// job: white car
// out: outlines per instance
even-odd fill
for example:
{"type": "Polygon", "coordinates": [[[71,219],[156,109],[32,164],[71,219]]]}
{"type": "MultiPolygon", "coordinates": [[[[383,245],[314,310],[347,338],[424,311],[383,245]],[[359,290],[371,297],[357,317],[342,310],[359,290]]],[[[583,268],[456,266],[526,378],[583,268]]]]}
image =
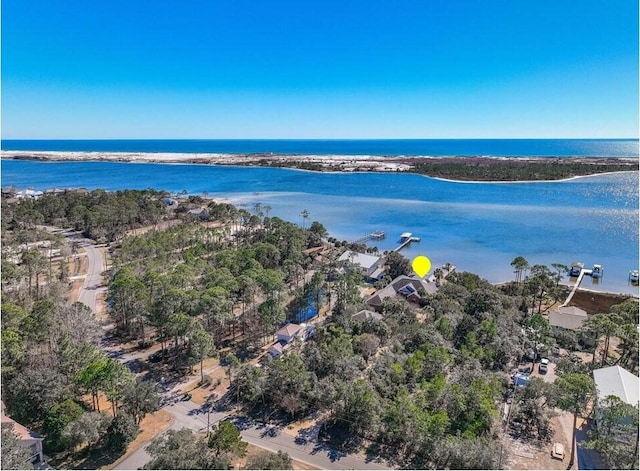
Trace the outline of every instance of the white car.
{"type": "Polygon", "coordinates": [[[544,374],[548,371],[548,367],[549,361],[547,358],[542,358],[539,365],[539,373],[544,374]]]}

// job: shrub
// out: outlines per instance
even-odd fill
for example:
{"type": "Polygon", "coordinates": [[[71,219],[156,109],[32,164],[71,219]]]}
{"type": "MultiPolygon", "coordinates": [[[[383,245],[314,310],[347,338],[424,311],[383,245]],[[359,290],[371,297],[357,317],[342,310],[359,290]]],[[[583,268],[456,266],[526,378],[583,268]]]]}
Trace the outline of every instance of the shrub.
{"type": "Polygon", "coordinates": [[[130,442],[134,440],[138,433],[138,427],[133,417],[126,413],[122,412],[113,419],[107,430],[107,446],[114,451],[124,451],[130,442]]]}

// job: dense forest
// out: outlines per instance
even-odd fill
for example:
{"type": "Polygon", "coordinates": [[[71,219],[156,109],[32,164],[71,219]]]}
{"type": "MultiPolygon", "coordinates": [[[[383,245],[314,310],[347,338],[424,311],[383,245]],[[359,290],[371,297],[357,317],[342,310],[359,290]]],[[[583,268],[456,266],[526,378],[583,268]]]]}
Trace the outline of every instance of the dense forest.
{"type": "MultiPolygon", "coordinates": [[[[328,237],[326,229],[303,209],[299,225],[269,215],[270,207],[257,204],[248,210],[194,196],[171,199],[167,193],[150,190],[115,192],[70,192],[33,199],[2,200],[2,397],[11,418],[44,434],[46,450],[61,460],[79,449],[122,452],[136,435],[142,418],[162,406],[156,385],[168,370],[177,379],[199,369],[201,384],[207,382],[202,363],[217,355],[228,373],[229,388],[217,398],[217,408],[234,408],[253,419],[280,424],[314,416],[321,425],[320,439],[344,451],[364,450],[371,456],[380,457],[394,467],[415,468],[496,469],[506,460],[502,437],[506,435],[537,443],[547,443],[553,438],[549,420],[561,410],[583,415],[594,393],[591,369],[615,363],[637,374],[638,352],[638,302],[632,299],[591,317],[581,333],[553,334],[545,312],[564,295],[561,264],[530,266],[522,256],[513,260],[515,281],[498,287],[469,272],[452,272],[434,295],[421,292],[417,303],[398,297],[385,301],[378,319],[356,321],[352,315],[366,307],[360,291],[369,286],[357,268],[336,262],[346,245],[328,237]],[[108,274],[107,314],[119,341],[160,345],[158,364],[137,375],[102,350],[103,326],[88,308],[68,297],[77,249],[69,238],[43,229],[41,225],[71,228],[108,245],[111,262],[108,274]],[[552,384],[535,377],[522,390],[515,390],[508,374],[520,365],[549,354],[553,347],[594,353],[589,363],[572,354],[557,362],[558,380],[552,384]],[[274,341],[275,330],[310,307],[315,309],[313,334],[274,361],[264,352],[274,341]],[[586,336],[604,339],[602,354],[583,345],[586,336]],[[509,418],[501,414],[506,400],[511,404],[509,418]],[[137,235],[127,231],[147,227],[137,235]]],[[[152,442],[150,469],[227,469],[231,456],[244,454],[235,429],[222,423],[207,438],[197,437],[187,430],[165,434],[152,442]]],[[[384,254],[389,273],[410,274],[409,261],[397,254],[384,254]]],[[[286,455],[251,457],[252,466],[291,466],[286,455]]],[[[608,464],[623,465],[633,451],[619,446],[608,464]]],[[[592,443],[596,449],[615,449],[611,436],[597,436],[592,443]]],[[[612,416],[622,405],[611,404],[612,416]]]]}
{"type": "MultiPolygon", "coordinates": [[[[547,158],[535,160],[514,158],[504,159],[473,157],[443,158],[406,158],[399,161],[411,167],[404,172],[420,174],[433,177],[465,181],[524,181],[557,180],[578,176],[591,175],[609,172],[630,171],[638,171],[638,163],[629,160],[615,159],[605,159],[587,160],[560,158],[547,158]]],[[[258,165],[294,168],[315,171],[343,171],[340,164],[312,162],[297,160],[293,157],[288,161],[263,160],[257,162],[258,165]]],[[[374,167],[361,167],[358,171],[375,171],[374,167]]],[[[396,157],[392,162],[398,162],[396,157]]]]}

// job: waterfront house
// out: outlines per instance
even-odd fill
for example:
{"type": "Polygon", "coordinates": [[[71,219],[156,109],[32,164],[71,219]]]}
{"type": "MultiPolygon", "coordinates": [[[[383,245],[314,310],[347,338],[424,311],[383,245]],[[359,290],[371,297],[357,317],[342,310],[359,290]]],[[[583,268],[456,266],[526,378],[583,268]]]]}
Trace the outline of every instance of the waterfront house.
{"type": "Polygon", "coordinates": [[[409,302],[419,302],[421,290],[428,294],[434,294],[438,291],[436,284],[417,277],[402,275],[395,279],[384,288],[378,291],[367,300],[366,304],[377,309],[381,307],[385,299],[391,298],[400,295],[404,296],[409,302]]]}
{"type": "MultiPolygon", "coordinates": [[[[571,331],[576,333],[580,332],[583,324],[588,318],[587,312],[574,306],[564,306],[566,307],[561,307],[549,313],[549,324],[554,334],[558,334],[571,331]]],[[[588,335],[584,335],[580,338],[584,344],[591,347],[595,342],[594,336],[588,335]]]]}
{"type": "Polygon", "coordinates": [[[47,467],[45,457],[43,453],[43,443],[44,437],[41,435],[28,429],[6,415],[4,403],[0,401],[0,421],[2,426],[10,425],[13,429],[13,432],[18,436],[19,444],[30,451],[30,460],[35,469],[44,469],[47,467]]]}
{"type": "Polygon", "coordinates": [[[347,250],[338,258],[338,262],[344,263],[349,262],[358,267],[359,267],[363,274],[367,279],[376,280],[380,279],[385,271],[382,265],[381,267],[382,258],[375,256],[347,250]]]}

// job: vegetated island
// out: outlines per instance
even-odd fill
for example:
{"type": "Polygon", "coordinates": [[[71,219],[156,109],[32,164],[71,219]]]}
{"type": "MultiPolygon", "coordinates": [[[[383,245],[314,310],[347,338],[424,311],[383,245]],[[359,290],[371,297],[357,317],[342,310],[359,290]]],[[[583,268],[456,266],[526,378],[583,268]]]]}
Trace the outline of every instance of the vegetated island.
{"type": "Polygon", "coordinates": [[[464,181],[501,182],[560,180],[581,176],[624,171],[638,171],[639,163],[637,158],[569,157],[498,157],[462,156],[440,157],[318,155],[285,155],[266,153],[244,154],[195,154],[175,153],[55,152],[5,151],[2,155],[3,159],[54,161],[95,161],[144,162],[222,165],[277,167],[324,172],[399,172],[414,173],[436,178],[464,181]]]}

